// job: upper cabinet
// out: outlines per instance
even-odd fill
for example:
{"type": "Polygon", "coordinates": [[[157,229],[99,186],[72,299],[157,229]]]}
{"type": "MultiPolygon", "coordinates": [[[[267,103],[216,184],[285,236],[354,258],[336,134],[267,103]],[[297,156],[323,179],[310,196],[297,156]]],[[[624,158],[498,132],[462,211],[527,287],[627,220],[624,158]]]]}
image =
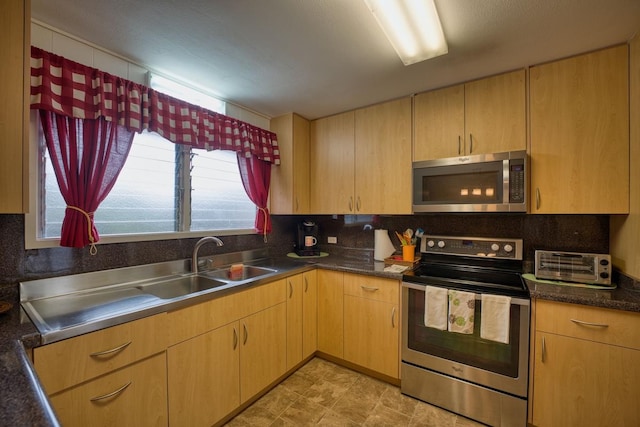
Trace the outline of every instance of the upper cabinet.
{"type": "Polygon", "coordinates": [[[311,212],[321,214],[411,214],[411,98],[404,98],[314,121],[311,125],[311,212]]]}
{"type": "Polygon", "coordinates": [[[304,214],[309,212],[309,178],[309,121],[296,114],[291,113],[272,119],[270,124],[271,130],[277,134],[281,165],[271,167],[270,208],[272,214],[304,214]]]}
{"type": "Polygon", "coordinates": [[[28,136],[29,106],[28,99],[30,60],[30,0],[13,0],[3,4],[3,12],[0,16],[0,41],[3,63],[0,67],[0,98],[2,102],[0,106],[0,213],[22,213],[28,211],[28,136]]]}
{"type": "Polygon", "coordinates": [[[415,96],[414,135],[414,145],[413,160],[417,161],[466,155],[483,154],[526,149],[526,96],[525,69],[512,72],[446,88],[423,93],[415,96]]]}
{"type": "Polygon", "coordinates": [[[530,155],[531,165],[531,213],[554,213],[614,214],[629,213],[629,92],[628,45],[622,45],[603,50],[533,67],[530,71],[530,113],[531,135],[530,155]]]}

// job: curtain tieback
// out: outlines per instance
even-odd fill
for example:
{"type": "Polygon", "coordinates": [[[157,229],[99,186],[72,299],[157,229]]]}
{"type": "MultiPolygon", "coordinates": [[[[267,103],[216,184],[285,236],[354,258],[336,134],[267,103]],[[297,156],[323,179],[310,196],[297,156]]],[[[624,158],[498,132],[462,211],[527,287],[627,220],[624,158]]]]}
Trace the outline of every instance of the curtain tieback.
{"type": "Polygon", "coordinates": [[[258,207],[259,211],[260,211],[263,213],[265,220],[264,219],[263,235],[264,243],[267,243],[267,229],[268,213],[266,209],[267,208],[258,207]]]}
{"type": "Polygon", "coordinates": [[[66,207],[77,211],[83,214],[87,222],[87,226],[88,236],[90,243],[90,255],[97,255],[97,248],[95,243],[95,239],[93,235],[92,228],[92,219],[94,212],[89,213],[80,208],[75,206],[67,205],[66,207]]]}

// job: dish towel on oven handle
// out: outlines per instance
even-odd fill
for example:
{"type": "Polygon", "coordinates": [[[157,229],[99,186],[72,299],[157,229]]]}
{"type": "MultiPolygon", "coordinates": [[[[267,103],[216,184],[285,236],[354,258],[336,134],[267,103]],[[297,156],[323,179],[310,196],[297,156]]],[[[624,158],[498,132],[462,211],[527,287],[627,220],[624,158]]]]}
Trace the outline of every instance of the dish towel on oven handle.
{"type": "Polygon", "coordinates": [[[449,312],[448,321],[448,331],[465,334],[473,334],[474,330],[475,300],[475,294],[471,292],[467,292],[455,290],[448,290],[448,296],[449,304],[448,308],[449,312]]]}
{"type": "Polygon", "coordinates": [[[427,285],[425,289],[425,299],[424,320],[425,326],[441,330],[447,330],[447,315],[448,301],[447,303],[448,294],[447,289],[427,285]]]}
{"type": "Polygon", "coordinates": [[[486,294],[481,294],[482,305],[481,312],[481,330],[480,332],[481,338],[507,344],[509,343],[510,313],[511,297],[486,294]]]}

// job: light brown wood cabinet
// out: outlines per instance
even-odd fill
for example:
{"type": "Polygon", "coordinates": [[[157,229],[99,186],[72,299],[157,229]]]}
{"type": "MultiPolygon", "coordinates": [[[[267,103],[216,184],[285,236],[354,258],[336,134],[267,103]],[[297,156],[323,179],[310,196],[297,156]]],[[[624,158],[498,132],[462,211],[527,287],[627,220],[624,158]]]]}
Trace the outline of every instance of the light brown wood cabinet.
{"type": "Polygon", "coordinates": [[[405,98],[314,121],[311,125],[311,211],[315,213],[338,214],[411,214],[411,102],[410,98],[405,98]]]}
{"type": "Polygon", "coordinates": [[[0,213],[23,213],[28,211],[28,189],[29,161],[28,149],[30,58],[30,0],[13,0],[3,3],[3,9],[0,15],[0,43],[2,47],[2,64],[0,68],[0,130],[0,213]]]}
{"type": "Polygon", "coordinates": [[[629,82],[628,45],[622,45],[537,66],[530,68],[530,112],[531,134],[530,156],[531,164],[531,213],[556,214],[620,214],[629,212],[629,82]]]}
{"type": "Polygon", "coordinates": [[[168,400],[170,425],[208,426],[216,423],[267,387],[286,371],[287,337],[286,278],[169,313],[169,338],[171,345],[167,351],[167,364],[169,391],[168,400]]]}
{"type": "Polygon", "coordinates": [[[288,295],[287,296],[287,370],[291,369],[317,351],[317,295],[316,270],[307,272],[286,278],[288,295]]]}
{"type": "Polygon", "coordinates": [[[167,317],[164,313],[43,346],[34,349],[34,366],[62,424],[71,426],[100,425],[166,425],[167,420],[166,327],[167,317]]]}
{"type": "Polygon", "coordinates": [[[399,379],[399,342],[400,337],[399,312],[399,298],[400,286],[397,280],[345,273],[344,278],[344,359],[395,379],[399,379]]]}
{"type": "Polygon", "coordinates": [[[532,406],[534,425],[548,427],[573,425],[592,426],[614,425],[619,426],[640,426],[640,408],[637,404],[637,393],[640,382],[640,314],[628,312],[549,301],[537,300],[536,304],[535,325],[535,346],[532,406]]]}
{"type": "Polygon", "coordinates": [[[318,292],[318,350],[324,353],[340,358],[344,358],[344,293],[343,272],[324,270],[317,270],[318,292]]]}
{"type": "Polygon", "coordinates": [[[310,122],[304,118],[294,113],[290,113],[272,119],[270,123],[271,130],[277,134],[281,165],[271,167],[270,210],[272,214],[304,214],[309,212],[310,177],[309,166],[310,159],[309,154],[310,122]]]}
{"type": "Polygon", "coordinates": [[[483,154],[526,149],[526,77],[525,70],[515,71],[454,86],[422,93],[415,96],[414,103],[414,145],[413,160],[417,161],[468,155],[483,154]]]}

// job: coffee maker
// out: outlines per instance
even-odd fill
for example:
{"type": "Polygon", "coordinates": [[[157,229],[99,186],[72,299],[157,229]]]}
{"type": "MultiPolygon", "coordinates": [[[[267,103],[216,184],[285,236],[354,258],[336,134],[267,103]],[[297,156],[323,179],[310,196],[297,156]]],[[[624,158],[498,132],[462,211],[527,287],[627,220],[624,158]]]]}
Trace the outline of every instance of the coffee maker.
{"type": "Polygon", "coordinates": [[[318,244],[318,226],[314,221],[306,219],[297,225],[297,238],[295,251],[298,256],[319,256],[320,252],[318,244]]]}

